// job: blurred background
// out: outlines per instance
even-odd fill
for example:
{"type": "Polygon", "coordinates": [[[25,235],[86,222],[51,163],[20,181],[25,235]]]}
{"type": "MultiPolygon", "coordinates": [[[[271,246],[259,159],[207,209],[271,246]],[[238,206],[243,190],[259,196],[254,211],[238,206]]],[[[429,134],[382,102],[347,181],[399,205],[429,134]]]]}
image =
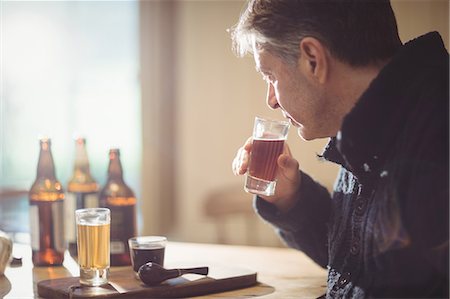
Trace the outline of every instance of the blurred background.
{"type": "MultiPolygon", "coordinates": [[[[120,147],[125,180],[138,196],[138,234],[163,234],[173,241],[206,242],[271,246],[283,246],[269,226],[252,213],[251,196],[243,191],[243,177],[235,177],[231,170],[231,163],[237,150],[251,134],[254,117],[258,115],[278,119],[283,118],[279,112],[269,110],[265,104],[266,85],[256,72],[252,57],[238,58],[232,53],[230,37],[226,30],[235,24],[244,6],[245,1],[0,1],[0,39],[1,45],[0,104],[0,229],[19,235],[28,233],[28,205],[27,192],[35,178],[39,147],[38,136],[51,137],[57,176],[65,188],[73,170],[75,136],[84,136],[87,140],[87,148],[93,176],[102,186],[106,180],[109,148],[120,147]]],[[[448,50],[449,32],[449,4],[447,0],[393,0],[392,4],[397,18],[401,39],[405,42],[419,35],[435,30],[440,32],[448,50]]],[[[337,170],[337,166],[317,160],[327,140],[304,142],[297,135],[296,130],[292,128],[287,142],[304,170],[331,190],[337,170]]]]}

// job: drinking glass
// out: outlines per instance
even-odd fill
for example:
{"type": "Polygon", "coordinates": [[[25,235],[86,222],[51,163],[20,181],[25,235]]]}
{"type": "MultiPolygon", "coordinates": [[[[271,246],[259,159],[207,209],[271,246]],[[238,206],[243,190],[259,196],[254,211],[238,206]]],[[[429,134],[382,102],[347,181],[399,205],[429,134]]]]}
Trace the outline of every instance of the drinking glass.
{"type": "Polygon", "coordinates": [[[260,195],[271,196],[274,194],[276,185],[277,159],[283,152],[284,143],[287,138],[289,127],[289,122],[285,121],[271,120],[256,117],[255,119],[253,133],[253,143],[250,155],[249,166],[246,177],[245,188],[244,188],[247,192],[260,195]]]}
{"type": "Polygon", "coordinates": [[[108,283],[109,270],[110,266],[110,210],[106,208],[89,208],[87,209],[80,209],[75,211],[76,216],[77,232],[78,263],[80,268],[80,284],[90,286],[99,286],[108,283]]]}
{"type": "Polygon", "coordinates": [[[165,247],[167,242],[167,238],[163,236],[141,236],[139,237],[135,237],[128,240],[132,265],[136,277],[139,278],[138,275],[139,268],[143,265],[149,262],[155,263],[161,266],[164,266],[165,247]]]}

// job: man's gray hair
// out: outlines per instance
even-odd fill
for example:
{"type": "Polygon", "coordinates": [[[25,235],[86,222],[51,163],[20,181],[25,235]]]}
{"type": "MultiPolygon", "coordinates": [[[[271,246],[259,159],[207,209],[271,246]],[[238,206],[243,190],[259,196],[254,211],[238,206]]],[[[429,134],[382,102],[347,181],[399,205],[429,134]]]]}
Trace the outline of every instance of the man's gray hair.
{"type": "Polygon", "coordinates": [[[250,0],[246,8],[241,15],[239,21],[231,30],[234,51],[239,57],[253,52],[253,47],[262,48],[280,57],[289,63],[294,63],[298,60],[300,40],[308,36],[316,38],[329,49],[330,53],[339,59],[352,65],[364,65],[391,57],[401,44],[398,34],[396,21],[389,0],[250,0]]]}

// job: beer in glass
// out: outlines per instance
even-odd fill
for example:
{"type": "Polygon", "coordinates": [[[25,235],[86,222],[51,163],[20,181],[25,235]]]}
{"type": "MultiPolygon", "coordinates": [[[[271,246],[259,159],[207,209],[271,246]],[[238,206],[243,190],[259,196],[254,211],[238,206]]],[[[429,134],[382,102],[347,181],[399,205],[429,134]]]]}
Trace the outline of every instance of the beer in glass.
{"type": "Polygon", "coordinates": [[[77,232],[78,263],[80,268],[80,284],[90,286],[97,286],[105,284],[108,282],[110,263],[110,210],[106,208],[88,208],[86,209],[80,209],[75,211],[76,216],[77,232]]]}
{"type": "Polygon", "coordinates": [[[255,119],[253,134],[253,143],[250,155],[249,167],[246,178],[245,189],[248,192],[261,195],[269,196],[274,195],[276,183],[277,161],[278,158],[283,152],[284,143],[287,137],[289,126],[289,122],[285,121],[268,120],[257,117],[255,119]]]}

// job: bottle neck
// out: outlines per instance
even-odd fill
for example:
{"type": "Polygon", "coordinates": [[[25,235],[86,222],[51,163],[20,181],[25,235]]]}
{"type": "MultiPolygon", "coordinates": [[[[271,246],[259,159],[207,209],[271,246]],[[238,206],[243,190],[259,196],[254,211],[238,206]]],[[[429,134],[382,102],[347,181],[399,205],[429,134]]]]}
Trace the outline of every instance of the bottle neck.
{"type": "Polygon", "coordinates": [[[44,139],[40,141],[40,151],[38,164],[37,171],[37,178],[44,178],[53,180],[56,179],[54,162],[53,159],[51,151],[51,145],[50,140],[46,139],[44,139]]]}
{"type": "Polygon", "coordinates": [[[77,139],[76,142],[75,158],[74,171],[77,172],[85,174],[90,176],[90,167],[86,149],[85,144],[85,140],[83,139],[77,139]]]}
{"type": "Polygon", "coordinates": [[[121,163],[120,158],[120,152],[117,150],[111,150],[109,154],[109,159],[110,159],[109,163],[108,172],[108,180],[116,180],[123,181],[123,172],[121,163]]]}
{"type": "Polygon", "coordinates": [[[76,193],[90,193],[98,191],[98,185],[94,178],[91,176],[89,162],[87,154],[85,139],[83,138],[79,138],[75,140],[75,159],[73,175],[72,176],[68,183],[68,191],[76,193]]]}

